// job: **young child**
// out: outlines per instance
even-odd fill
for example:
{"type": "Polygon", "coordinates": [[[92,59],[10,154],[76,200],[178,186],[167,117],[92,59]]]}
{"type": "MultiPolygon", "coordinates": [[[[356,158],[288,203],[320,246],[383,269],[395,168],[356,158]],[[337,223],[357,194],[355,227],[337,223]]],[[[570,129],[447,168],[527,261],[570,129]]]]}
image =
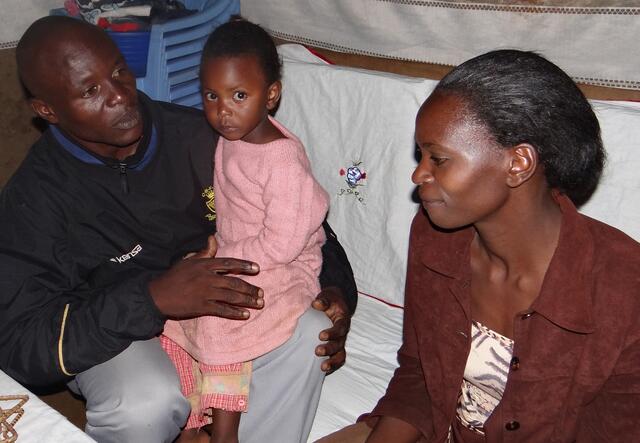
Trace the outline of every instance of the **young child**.
{"type": "Polygon", "coordinates": [[[281,64],[273,41],[261,27],[246,21],[236,20],[222,25],[211,34],[204,48],[200,76],[206,119],[221,136],[215,151],[214,180],[217,232],[215,237],[218,257],[230,256],[257,262],[261,268],[259,275],[245,279],[264,290],[264,309],[252,312],[248,320],[241,321],[210,317],[167,322],[162,343],[177,367],[185,394],[192,402],[192,412],[181,441],[200,441],[205,437],[196,430],[212,421],[211,442],[237,442],[240,411],[246,411],[252,360],[278,347],[292,335],[299,317],[304,313],[319,290],[318,277],[321,265],[321,248],[325,238],[321,225],[328,208],[328,195],[313,177],[304,148],[299,140],[268,114],[278,103],[281,91],[280,72],[281,64]]]}

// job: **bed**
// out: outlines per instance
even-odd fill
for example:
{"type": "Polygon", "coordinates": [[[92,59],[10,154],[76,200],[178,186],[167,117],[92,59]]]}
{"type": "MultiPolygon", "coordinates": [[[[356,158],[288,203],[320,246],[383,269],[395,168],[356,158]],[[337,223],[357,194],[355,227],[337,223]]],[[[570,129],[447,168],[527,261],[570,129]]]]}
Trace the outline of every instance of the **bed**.
{"type": "MultiPolygon", "coordinates": [[[[349,255],[359,289],[359,302],[347,343],[347,365],[326,379],[315,421],[309,439],[309,443],[355,421],[360,414],[370,411],[384,391],[396,365],[396,353],[401,341],[404,278],[410,221],[419,207],[412,197],[414,189],[409,176],[415,166],[413,134],[414,117],[419,106],[436,84],[436,80],[398,75],[330,64],[301,45],[283,44],[278,47],[284,63],[282,100],[276,116],[304,142],[316,176],[331,196],[329,220],[349,255]],[[357,167],[361,175],[354,188],[348,185],[348,169],[357,167]]],[[[637,172],[640,168],[640,102],[591,100],[601,124],[603,140],[608,153],[608,162],[602,179],[593,197],[581,208],[582,212],[619,228],[640,241],[640,177],[637,172]]]]}

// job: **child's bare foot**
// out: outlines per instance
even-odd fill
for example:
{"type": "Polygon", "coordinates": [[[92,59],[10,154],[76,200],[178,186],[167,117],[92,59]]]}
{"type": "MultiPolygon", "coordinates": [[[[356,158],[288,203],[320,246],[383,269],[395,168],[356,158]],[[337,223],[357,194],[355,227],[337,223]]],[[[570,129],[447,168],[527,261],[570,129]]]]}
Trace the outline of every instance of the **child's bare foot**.
{"type": "Polygon", "coordinates": [[[210,437],[208,433],[201,429],[189,429],[181,432],[178,438],[174,443],[209,443],[210,437]]]}

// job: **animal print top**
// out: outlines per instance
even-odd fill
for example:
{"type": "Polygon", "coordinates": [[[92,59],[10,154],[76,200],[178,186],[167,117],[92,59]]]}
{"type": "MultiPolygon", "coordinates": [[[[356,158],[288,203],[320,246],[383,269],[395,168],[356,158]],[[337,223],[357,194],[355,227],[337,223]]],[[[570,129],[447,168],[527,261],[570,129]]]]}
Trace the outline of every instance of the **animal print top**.
{"type": "Polygon", "coordinates": [[[482,429],[486,421],[500,401],[506,385],[513,348],[513,340],[499,334],[473,320],[472,325],[472,340],[470,353],[468,357],[460,394],[458,399],[457,414],[459,420],[467,428],[479,434],[484,434],[482,429]]]}

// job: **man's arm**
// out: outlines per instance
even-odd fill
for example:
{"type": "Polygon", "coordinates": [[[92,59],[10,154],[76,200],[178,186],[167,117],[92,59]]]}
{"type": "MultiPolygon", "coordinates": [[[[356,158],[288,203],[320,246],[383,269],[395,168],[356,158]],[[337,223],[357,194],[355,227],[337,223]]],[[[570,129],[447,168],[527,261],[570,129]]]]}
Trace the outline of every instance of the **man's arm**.
{"type": "Polygon", "coordinates": [[[243,310],[228,304],[257,308],[262,306],[260,290],[239,279],[223,275],[229,272],[256,273],[257,266],[249,262],[230,259],[209,259],[185,260],[164,273],[131,268],[118,275],[117,283],[95,287],[80,278],[83,273],[71,258],[66,238],[65,218],[46,202],[35,203],[16,192],[4,191],[0,202],[0,323],[4,327],[0,338],[0,368],[24,384],[45,385],[67,380],[75,374],[105,361],[121,352],[133,341],[148,339],[161,332],[166,316],[179,317],[208,314],[244,319],[243,310]]]}
{"type": "Polygon", "coordinates": [[[357,304],[357,291],[352,269],[350,265],[345,252],[331,228],[325,219],[323,226],[327,239],[322,248],[323,263],[320,276],[321,291],[312,304],[313,308],[324,311],[334,324],[331,328],[321,331],[319,335],[319,339],[326,342],[317,346],[315,351],[317,356],[329,356],[321,363],[321,370],[330,373],[341,367],[345,362],[346,358],[345,343],[350,327],[350,321],[357,304]]]}
{"type": "Polygon", "coordinates": [[[320,275],[320,282],[321,288],[338,288],[348,308],[351,315],[354,313],[357,305],[357,288],[353,272],[345,251],[339,242],[336,235],[325,219],[323,226],[326,236],[326,241],[322,248],[322,252],[323,262],[320,275]]]}

